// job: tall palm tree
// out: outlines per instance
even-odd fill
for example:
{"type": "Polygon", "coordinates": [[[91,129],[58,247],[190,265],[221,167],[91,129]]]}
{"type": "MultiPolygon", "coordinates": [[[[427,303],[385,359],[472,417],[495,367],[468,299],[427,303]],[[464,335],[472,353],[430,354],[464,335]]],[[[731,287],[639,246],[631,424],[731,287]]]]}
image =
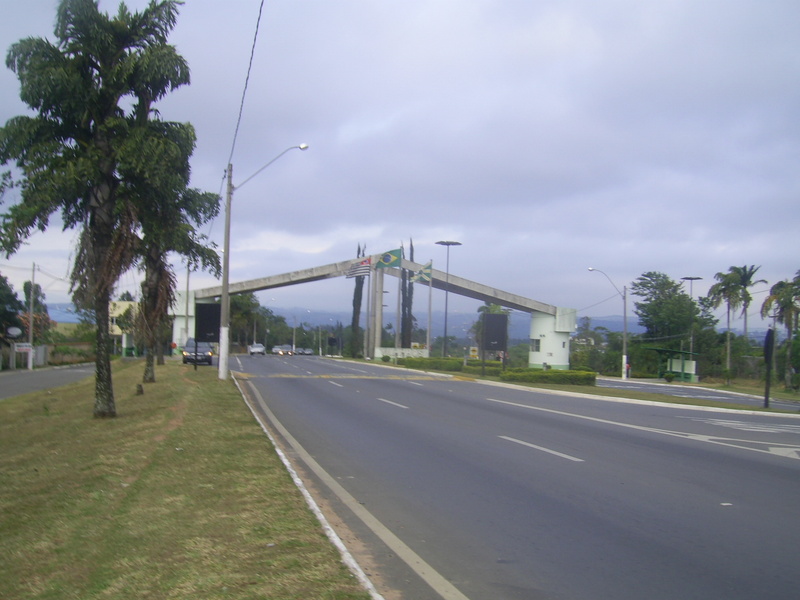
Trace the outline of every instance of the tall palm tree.
{"type": "Polygon", "coordinates": [[[785,325],[787,332],[787,350],[785,362],[785,375],[784,380],[786,389],[791,388],[792,380],[792,355],[793,333],[797,326],[800,313],[800,269],[792,281],[786,280],[778,282],[771,287],[769,296],[764,300],[761,310],[762,317],[767,317],[774,308],[776,321],[785,325]]]}
{"type": "MultiPolygon", "coordinates": [[[[81,231],[72,279],[78,302],[93,308],[97,324],[94,417],[116,417],[110,360],[109,307],[115,282],[135,261],[139,227],[138,208],[129,177],[124,176],[125,165],[138,165],[143,158],[139,141],[158,141],[137,125],[136,114],[150,108],[150,104],[189,82],[189,66],[167,39],[176,24],[180,0],[153,0],[140,12],[131,13],[123,2],[114,17],[101,12],[96,0],[59,0],[55,28],[56,43],[40,38],[26,38],[11,46],[5,62],[20,80],[20,96],[35,114],[11,118],[0,131],[0,164],[14,162],[19,169],[21,200],[3,215],[0,245],[6,253],[14,253],[35,229],[45,230],[53,213],[60,212],[64,227],[81,231]]],[[[3,178],[0,190],[11,183],[3,178]]]]}
{"type": "Polygon", "coordinates": [[[746,265],[741,267],[730,266],[730,274],[737,279],[738,284],[740,287],[742,311],[742,315],[744,319],[744,333],[745,339],[748,339],[748,311],[752,298],[747,288],[760,284],[766,284],[767,280],[761,279],[755,280],[754,278],[756,273],[761,267],[753,265],[749,266],[746,265]]]}
{"type": "Polygon", "coordinates": [[[738,278],[733,271],[734,267],[731,267],[728,273],[718,272],[714,276],[717,281],[709,290],[709,297],[712,301],[714,307],[717,308],[724,302],[726,306],[727,331],[726,338],[726,380],[730,383],[731,359],[731,329],[730,324],[731,312],[739,308],[742,303],[741,285],[738,278]]]}

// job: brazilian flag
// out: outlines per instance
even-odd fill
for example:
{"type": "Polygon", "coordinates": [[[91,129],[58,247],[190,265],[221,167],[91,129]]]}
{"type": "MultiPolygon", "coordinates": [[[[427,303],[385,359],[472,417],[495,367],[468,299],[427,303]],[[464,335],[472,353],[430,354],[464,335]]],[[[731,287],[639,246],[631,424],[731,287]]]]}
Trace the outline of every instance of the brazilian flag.
{"type": "Polygon", "coordinates": [[[423,283],[427,283],[431,282],[432,276],[432,260],[425,265],[419,271],[415,272],[411,279],[412,282],[423,283]]]}
{"type": "Polygon", "coordinates": [[[395,250],[389,251],[382,254],[379,260],[376,265],[376,268],[380,268],[400,266],[402,251],[400,248],[395,250]]]}

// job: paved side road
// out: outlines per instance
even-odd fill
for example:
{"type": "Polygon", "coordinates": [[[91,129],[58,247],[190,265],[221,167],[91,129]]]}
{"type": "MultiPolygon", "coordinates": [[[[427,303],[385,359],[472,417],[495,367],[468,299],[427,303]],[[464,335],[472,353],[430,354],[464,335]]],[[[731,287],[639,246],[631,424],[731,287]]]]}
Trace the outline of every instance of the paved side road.
{"type": "MultiPolygon", "coordinates": [[[[632,390],[669,395],[682,398],[714,401],[735,404],[741,404],[755,408],[763,407],[764,397],[720,390],[684,385],[677,383],[672,384],[657,380],[623,380],[605,377],[597,377],[597,387],[632,390]]],[[[785,410],[796,411],[800,410],[800,403],[774,399],[770,399],[770,407],[785,410]]]]}
{"type": "Polygon", "coordinates": [[[8,370],[0,371],[0,400],[22,394],[60,386],[77,381],[95,374],[94,362],[66,367],[55,367],[36,369],[30,372],[26,369],[8,370]]]}

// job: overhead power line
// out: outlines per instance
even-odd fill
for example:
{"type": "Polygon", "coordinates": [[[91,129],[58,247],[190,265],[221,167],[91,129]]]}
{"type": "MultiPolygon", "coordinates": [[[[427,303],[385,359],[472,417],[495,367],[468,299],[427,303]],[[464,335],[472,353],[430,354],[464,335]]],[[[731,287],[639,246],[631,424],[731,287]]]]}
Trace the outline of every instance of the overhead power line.
{"type": "Polygon", "coordinates": [[[258,36],[261,18],[264,4],[264,0],[262,0],[260,4],[250,57],[246,78],[240,104],[239,112],[233,138],[232,145],[228,161],[229,165],[232,161],[234,152],[242,117],[245,100],[252,68],[256,44],[258,36]]]}

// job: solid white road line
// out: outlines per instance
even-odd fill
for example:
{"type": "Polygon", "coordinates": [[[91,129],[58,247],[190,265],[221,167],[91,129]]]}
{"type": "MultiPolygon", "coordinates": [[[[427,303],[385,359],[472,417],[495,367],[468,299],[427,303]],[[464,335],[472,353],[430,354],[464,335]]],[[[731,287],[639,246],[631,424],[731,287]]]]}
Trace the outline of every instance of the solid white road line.
{"type": "Polygon", "coordinates": [[[410,408],[409,407],[389,400],[381,398],[376,399],[380,401],[400,408],[406,409],[410,408]]]}
{"type": "Polygon", "coordinates": [[[535,445],[524,441],[509,437],[505,436],[498,436],[499,438],[518,444],[542,451],[562,458],[576,462],[584,462],[584,460],[579,458],[575,457],[559,452],[540,446],[535,445]]]}

